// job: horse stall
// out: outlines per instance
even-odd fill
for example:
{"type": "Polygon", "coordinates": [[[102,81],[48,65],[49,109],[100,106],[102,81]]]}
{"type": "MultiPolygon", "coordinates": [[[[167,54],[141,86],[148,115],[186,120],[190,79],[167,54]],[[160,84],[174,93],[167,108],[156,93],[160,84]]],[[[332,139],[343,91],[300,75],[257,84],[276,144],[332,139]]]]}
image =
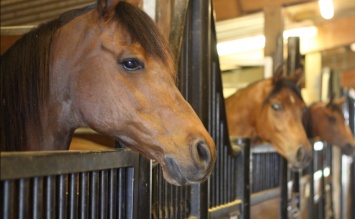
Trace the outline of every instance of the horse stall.
{"type": "MultiPolygon", "coordinates": [[[[252,148],[249,138],[230,138],[227,125],[220,64],[216,46],[217,42],[212,0],[169,1],[157,0],[155,1],[142,1],[142,7],[156,22],[172,46],[172,51],[175,57],[178,70],[177,85],[181,93],[194,109],[216,144],[216,163],[210,177],[204,182],[187,186],[176,186],[169,183],[163,178],[163,169],[156,161],[147,159],[116,142],[116,149],[96,151],[52,151],[30,152],[1,152],[0,214],[2,218],[133,218],[176,219],[180,218],[221,219],[249,219],[255,213],[265,218],[265,212],[256,210],[259,205],[266,204],[267,211],[273,210],[269,216],[273,218],[332,218],[333,211],[332,202],[332,148],[324,142],[321,149],[313,143],[314,155],[310,166],[302,172],[295,172],[288,169],[286,160],[268,145],[252,148]]],[[[8,32],[4,39],[8,42],[16,40],[24,33],[22,27],[8,32]]],[[[1,34],[6,35],[6,30],[2,29],[1,34]]]]}

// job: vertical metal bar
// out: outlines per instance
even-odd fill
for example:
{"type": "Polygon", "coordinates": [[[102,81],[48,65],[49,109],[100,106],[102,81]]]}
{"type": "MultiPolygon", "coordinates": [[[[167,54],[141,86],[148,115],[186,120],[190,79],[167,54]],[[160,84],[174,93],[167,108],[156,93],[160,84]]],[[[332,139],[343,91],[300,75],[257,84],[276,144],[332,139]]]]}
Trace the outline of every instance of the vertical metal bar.
{"type": "Polygon", "coordinates": [[[243,169],[244,174],[244,187],[243,206],[243,219],[249,219],[250,217],[250,172],[249,174],[250,168],[250,139],[243,139],[244,164],[243,162],[244,170],[243,169]]]}
{"type": "Polygon", "coordinates": [[[281,200],[279,212],[280,216],[281,219],[286,219],[288,218],[288,214],[287,210],[288,206],[288,194],[287,181],[288,183],[287,174],[288,174],[287,161],[284,157],[281,157],[280,178],[280,182],[281,196],[281,200]]]}
{"type": "Polygon", "coordinates": [[[137,166],[137,170],[134,174],[138,175],[135,179],[138,184],[135,185],[139,187],[138,188],[134,188],[136,189],[134,190],[139,192],[139,196],[135,202],[135,206],[137,206],[135,212],[137,212],[137,217],[140,218],[145,218],[150,219],[152,214],[152,161],[148,160],[141,156],[139,156],[139,170],[137,166]]]}
{"type": "Polygon", "coordinates": [[[84,172],[80,173],[79,181],[80,185],[79,198],[79,217],[80,219],[84,219],[88,218],[88,208],[89,210],[88,203],[88,173],[84,172]]]}
{"type": "Polygon", "coordinates": [[[108,184],[107,186],[108,181],[108,177],[107,170],[100,170],[99,175],[99,197],[100,195],[99,202],[99,218],[104,219],[108,218],[107,217],[107,207],[108,201],[107,203],[108,191],[108,184]]]}
{"type": "Polygon", "coordinates": [[[68,178],[69,183],[68,188],[68,218],[70,219],[74,219],[78,218],[78,206],[80,206],[77,202],[77,184],[78,186],[77,179],[77,174],[73,173],[71,174],[69,174],[69,180],[68,178]]]}
{"type": "Polygon", "coordinates": [[[3,180],[5,181],[1,181],[1,195],[2,193],[1,202],[1,217],[4,219],[9,219],[13,217],[12,210],[14,206],[13,205],[13,199],[14,195],[13,184],[14,182],[10,180],[3,180]]]}
{"type": "Polygon", "coordinates": [[[127,191],[126,196],[127,194],[127,206],[126,204],[127,212],[127,218],[133,218],[133,214],[134,192],[134,174],[135,170],[133,167],[129,167],[128,169],[127,167],[127,191]]]}
{"type": "MultiPolygon", "coordinates": [[[[315,218],[314,205],[314,197],[315,193],[314,188],[314,174],[315,170],[314,165],[315,160],[313,159],[310,163],[309,167],[310,173],[309,172],[310,178],[310,191],[308,207],[308,218],[310,219],[315,218]]],[[[315,156],[314,149],[314,144],[312,144],[312,152],[315,156]]],[[[313,157],[315,157],[314,155],[313,157]]]]}
{"type": "Polygon", "coordinates": [[[320,182],[321,189],[320,187],[321,193],[319,201],[319,217],[321,218],[325,218],[325,183],[324,173],[325,163],[325,149],[324,146],[322,152],[321,150],[319,155],[320,159],[320,163],[321,175],[321,184],[320,182]]]}
{"type": "Polygon", "coordinates": [[[45,217],[48,218],[54,218],[55,216],[55,183],[54,176],[49,176],[45,177],[45,217]]]}
{"type": "Polygon", "coordinates": [[[18,181],[19,185],[18,198],[18,219],[27,218],[29,214],[29,180],[27,179],[19,179],[18,181]]]}
{"type": "Polygon", "coordinates": [[[117,170],[115,169],[110,169],[108,178],[109,177],[108,182],[109,180],[108,201],[109,202],[108,217],[109,219],[113,219],[117,217],[117,177],[117,170]]]}
{"type": "Polygon", "coordinates": [[[38,177],[34,177],[32,181],[32,218],[35,219],[43,218],[44,217],[43,212],[43,178],[38,177]]]}
{"type": "Polygon", "coordinates": [[[66,213],[67,206],[66,199],[66,175],[61,175],[57,176],[57,215],[57,217],[58,219],[62,219],[66,218],[67,214],[66,213]]]}
{"type": "Polygon", "coordinates": [[[90,216],[88,216],[92,219],[97,219],[98,217],[98,179],[98,175],[97,171],[93,171],[89,173],[90,185],[89,184],[90,192],[90,209],[89,207],[90,216]]]}

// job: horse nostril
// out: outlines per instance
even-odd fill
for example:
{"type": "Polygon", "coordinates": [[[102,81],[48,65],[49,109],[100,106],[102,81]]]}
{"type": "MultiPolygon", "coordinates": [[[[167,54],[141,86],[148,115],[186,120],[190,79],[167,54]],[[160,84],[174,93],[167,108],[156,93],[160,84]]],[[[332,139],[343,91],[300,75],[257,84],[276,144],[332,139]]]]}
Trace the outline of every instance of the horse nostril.
{"type": "Polygon", "coordinates": [[[297,160],[300,162],[306,161],[307,157],[307,149],[303,147],[300,147],[297,152],[297,160]]]}
{"type": "Polygon", "coordinates": [[[208,168],[211,160],[211,156],[210,151],[208,147],[208,146],[205,141],[198,141],[196,145],[196,152],[197,152],[196,156],[196,160],[200,163],[204,164],[206,169],[208,168]]]}
{"type": "Polygon", "coordinates": [[[297,156],[296,154],[297,161],[302,163],[306,165],[310,162],[312,158],[312,154],[308,152],[306,148],[304,147],[300,147],[297,151],[297,156]]]}
{"type": "Polygon", "coordinates": [[[346,144],[342,150],[344,154],[349,155],[353,155],[355,151],[355,146],[349,143],[347,144],[346,144]]]}

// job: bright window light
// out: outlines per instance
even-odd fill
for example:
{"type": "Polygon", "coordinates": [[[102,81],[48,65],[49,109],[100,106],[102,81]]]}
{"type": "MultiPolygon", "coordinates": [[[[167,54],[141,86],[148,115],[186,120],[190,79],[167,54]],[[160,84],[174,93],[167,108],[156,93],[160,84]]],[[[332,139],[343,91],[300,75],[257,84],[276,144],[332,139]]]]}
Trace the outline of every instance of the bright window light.
{"type": "Polygon", "coordinates": [[[314,150],[317,151],[323,150],[324,144],[323,146],[323,142],[319,141],[318,141],[314,143],[314,150]]]}
{"type": "Polygon", "coordinates": [[[355,43],[354,43],[350,45],[351,50],[354,52],[355,52],[355,43]]]}
{"type": "Polygon", "coordinates": [[[217,45],[217,49],[218,53],[220,56],[249,51],[260,49],[264,48],[265,44],[265,38],[262,34],[258,36],[250,37],[219,43],[217,45]]]}
{"type": "Polygon", "coordinates": [[[329,19],[333,18],[334,14],[334,10],[333,1],[331,0],[319,0],[319,5],[321,16],[325,19],[329,20],[329,19]]]}
{"type": "Polygon", "coordinates": [[[303,39],[307,39],[312,38],[316,36],[318,32],[318,29],[314,26],[310,26],[308,27],[304,27],[296,28],[284,31],[283,34],[284,39],[286,39],[289,37],[299,37],[303,39]]]}
{"type": "MultiPolygon", "coordinates": [[[[260,35],[252,37],[238,39],[219,43],[217,45],[217,49],[219,56],[221,56],[240,53],[250,51],[263,49],[265,46],[265,36],[263,35],[260,35]]],[[[318,31],[316,27],[314,26],[311,26],[307,27],[303,27],[286,30],[283,32],[283,36],[285,40],[289,37],[299,37],[302,39],[308,39],[316,36],[318,31]]]]}

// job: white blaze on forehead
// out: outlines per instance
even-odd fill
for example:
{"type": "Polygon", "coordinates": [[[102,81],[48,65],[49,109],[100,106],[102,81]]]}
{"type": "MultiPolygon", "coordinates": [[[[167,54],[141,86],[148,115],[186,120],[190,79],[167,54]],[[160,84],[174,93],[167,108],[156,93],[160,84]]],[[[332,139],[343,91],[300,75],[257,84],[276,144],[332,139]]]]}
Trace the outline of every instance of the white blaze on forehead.
{"type": "Polygon", "coordinates": [[[293,105],[295,102],[295,100],[293,96],[290,96],[290,100],[293,105]]]}

